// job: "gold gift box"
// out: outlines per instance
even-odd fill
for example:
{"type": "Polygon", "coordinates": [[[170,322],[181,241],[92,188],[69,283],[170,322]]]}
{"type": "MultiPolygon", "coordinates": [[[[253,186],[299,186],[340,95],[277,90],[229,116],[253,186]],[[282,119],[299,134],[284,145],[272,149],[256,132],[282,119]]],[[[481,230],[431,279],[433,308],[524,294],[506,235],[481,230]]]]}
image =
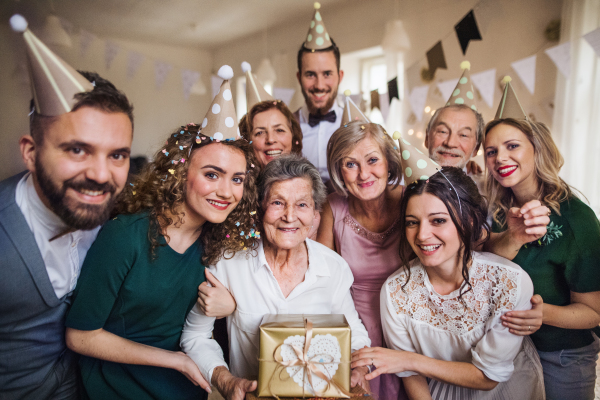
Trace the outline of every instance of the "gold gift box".
{"type": "Polygon", "coordinates": [[[288,337],[296,335],[305,336],[307,332],[304,321],[308,319],[312,324],[312,337],[329,334],[335,337],[340,345],[341,359],[337,369],[331,380],[332,381],[318,396],[324,397],[349,398],[350,385],[351,335],[350,327],[343,314],[270,314],[264,316],[260,329],[260,353],[258,387],[257,394],[259,398],[264,396],[297,397],[314,397],[310,390],[306,390],[289,375],[285,367],[280,364],[275,358],[281,361],[281,346],[288,337]]]}

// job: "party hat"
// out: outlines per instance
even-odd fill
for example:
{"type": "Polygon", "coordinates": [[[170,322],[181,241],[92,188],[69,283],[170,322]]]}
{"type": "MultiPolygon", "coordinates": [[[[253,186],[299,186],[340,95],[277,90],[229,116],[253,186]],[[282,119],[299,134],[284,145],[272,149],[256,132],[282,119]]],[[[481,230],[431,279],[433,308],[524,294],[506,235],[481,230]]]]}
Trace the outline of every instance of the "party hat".
{"type": "Polygon", "coordinates": [[[418,180],[426,180],[441,169],[442,167],[431,159],[417,148],[401,137],[400,131],[393,134],[393,140],[398,140],[400,148],[402,171],[404,175],[404,181],[407,185],[418,180]]]}
{"type": "Polygon", "coordinates": [[[474,99],[474,92],[471,78],[470,73],[470,62],[466,61],[463,61],[460,66],[463,71],[463,73],[457,84],[446,105],[447,106],[455,104],[463,104],[477,111],[474,99]]]}
{"type": "Polygon", "coordinates": [[[505,85],[504,91],[496,114],[494,119],[500,119],[511,118],[519,120],[527,120],[527,117],[510,83],[513,79],[509,76],[505,76],[502,81],[505,85]]]}
{"type": "Polygon", "coordinates": [[[94,87],[89,81],[54,53],[29,30],[27,21],[18,13],[9,18],[12,29],[17,32],[22,32],[25,43],[31,81],[32,93],[37,114],[48,116],[57,116],[71,111],[77,101],[74,96],[79,93],[92,91],[94,87]]]}
{"type": "Polygon", "coordinates": [[[319,50],[326,49],[332,46],[333,44],[331,40],[323,22],[322,17],[319,10],[320,8],[320,3],[316,2],[314,4],[314,13],[307,36],[306,40],[304,43],[304,48],[311,50],[319,50]]]}
{"type": "Polygon", "coordinates": [[[341,126],[345,125],[353,121],[362,121],[368,123],[370,123],[369,119],[364,115],[350,97],[351,93],[349,89],[344,92],[345,98],[345,104],[342,116],[341,126]]]}
{"type": "Polygon", "coordinates": [[[239,129],[229,81],[233,76],[233,71],[231,67],[227,65],[223,65],[218,72],[218,76],[223,79],[220,89],[218,93],[213,100],[211,105],[201,125],[201,133],[206,136],[211,137],[217,140],[236,140],[239,136],[239,129]]]}
{"type": "Polygon", "coordinates": [[[257,80],[255,75],[251,71],[251,65],[247,62],[243,61],[241,65],[243,71],[246,75],[246,90],[247,110],[248,113],[254,105],[260,102],[267,100],[275,100],[263,87],[257,80]]]}

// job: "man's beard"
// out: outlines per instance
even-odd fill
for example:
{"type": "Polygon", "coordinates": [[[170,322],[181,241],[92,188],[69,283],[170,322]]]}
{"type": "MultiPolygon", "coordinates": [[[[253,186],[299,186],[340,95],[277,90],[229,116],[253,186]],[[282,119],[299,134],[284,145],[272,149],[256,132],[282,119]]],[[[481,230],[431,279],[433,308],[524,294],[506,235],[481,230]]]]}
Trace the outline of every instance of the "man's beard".
{"type": "Polygon", "coordinates": [[[443,166],[450,166],[460,168],[464,168],[469,160],[463,151],[458,149],[451,149],[446,147],[442,145],[435,148],[430,151],[433,160],[439,164],[443,166]],[[438,155],[438,151],[458,155],[461,157],[455,159],[458,164],[451,165],[442,165],[447,160],[438,155]]]}
{"type": "Polygon", "coordinates": [[[94,181],[87,179],[78,182],[74,178],[64,181],[61,188],[55,184],[47,173],[38,158],[36,158],[35,167],[37,180],[40,188],[43,194],[48,200],[51,210],[60,217],[63,222],[70,227],[77,230],[91,230],[107,221],[116,202],[116,187],[109,183],[100,184],[94,181]],[[77,191],[82,189],[94,191],[110,192],[109,200],[104,204],[87,204],[66,198],[66,192],[69,187],[77,191]]]}
{"type": "Polygon", "coordinates": [[[337,87],[331,90],[331,94],[329,99],[325,105],[321,108],[317,108],[313,105],[309,96],[309,93],[302,88],[302,92],[305,99],[305,102],[309,110],[309,114],[316,115],[323,115],[327,113],[331,109],[333,105],[336,100],[338,91],[337,87]]]}

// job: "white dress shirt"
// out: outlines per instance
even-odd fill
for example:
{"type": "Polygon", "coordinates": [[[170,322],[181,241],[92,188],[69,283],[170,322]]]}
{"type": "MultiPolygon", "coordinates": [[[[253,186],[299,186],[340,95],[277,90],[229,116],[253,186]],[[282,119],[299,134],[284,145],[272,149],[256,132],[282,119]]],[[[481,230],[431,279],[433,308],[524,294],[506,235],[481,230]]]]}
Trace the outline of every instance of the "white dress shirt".
{"type": "MultiPolygon", "coordinates": [[[[309,266],[303,281],[294,288],[286,299],[266,260],[262,243],[254,252],[238,252],[232,259],[222,259],[214,266],[210,267],[210,271],[229,290],[236,300],[237,308],[227,319],[230,353],[230,368],[233,375],[249,379],[257,379],[259,364],[259,328],[264,314],[344,314],[351,328],[351,349],[356,350],[370,345],[370,339],[355,309],[350,290],[354,278],[346,261],[336,253],[317,242],[307,239],[308,257],[309,266]]],[[[220,346],[211,338],[215,318],[204,316],[196,304],[188,315],[181,338],[181,347],[195,362],[206,379],[211,382],[213,369],[219,366],[226,366],[220,346]]]]}
{"type": "Polygon", "coordinates": [[[17,185],[15,197],[16,202],[24,216],[27,223],[34,236],[39,250],[44,261],[49,278],[56,295],[59,299],[73,291],[76,285],[82,265],[88,250],[98,234],[100,227],[88,231],[78,230],[64,235],[50,242],[51,238],[64,231],[68,226],[53,212],[44,205],[34,186],[32,174],[28,173],[20,181],[17,185]]]}
{"type": "Polygon", "coordinates": [[[303,135],[302,145],[303,147],[303,154],[318,170],[323,181],[326,182],[330,180],[329,174],[327,168],[327,145],[330,138],[335,131],[340,127],[343,108],[338,105],[337,100],[328,112],[333,110],[336,115],[336,122],[321,121],[318,125],[311,127],[309,124],[309,112],[306,103],[299,110],[299,121],[303,135]]]}
{"type": "MultiPolygon", "coordinates": [[[[500,318],[505,312],[513,310],[529,310],[531,306],[530,300],[533,293],[533,284],[528,274],[517,265],[508,260],[490,253],[473,252],[473,262],[469,270],[472,289],[459,299],[460,289],[446,295],[441,295],[436,292],[418,258],[411,262],[410,279],[405,286],[407,273],[403,267],[391,275],[383,286],[380,297],[382,325],[386,342],[391,349],[414,352],[434,359],[472,363],[490,379],[499,382],[508,381],[514,369],[513,361],[521,348],[523,337],[510,333],[508,328],[503,326],[500,318]]],[[[395,374],[402,378],[416,374],[412,370],[395,374]]]]}

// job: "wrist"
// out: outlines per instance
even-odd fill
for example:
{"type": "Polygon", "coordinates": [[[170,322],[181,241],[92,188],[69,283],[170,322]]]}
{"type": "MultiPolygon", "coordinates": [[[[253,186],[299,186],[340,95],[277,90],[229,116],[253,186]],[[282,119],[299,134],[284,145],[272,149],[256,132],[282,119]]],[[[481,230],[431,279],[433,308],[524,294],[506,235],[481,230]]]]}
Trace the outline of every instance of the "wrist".
{"type": "Polygon", "coordinates": [[[216,387],[222,393],[226,385],[231,379],[231,373],[226,367],[222,366],[217,366],[219,367],[214,368],[212,374],[211,380],[211,384],[216,387]]]}

